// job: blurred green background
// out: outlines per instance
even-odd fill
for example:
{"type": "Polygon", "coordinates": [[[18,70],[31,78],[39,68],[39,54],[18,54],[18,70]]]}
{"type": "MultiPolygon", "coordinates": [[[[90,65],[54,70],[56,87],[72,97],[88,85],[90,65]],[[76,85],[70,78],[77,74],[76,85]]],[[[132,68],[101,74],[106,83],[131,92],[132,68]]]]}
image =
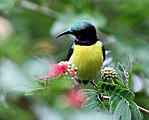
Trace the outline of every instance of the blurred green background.
{"type": "MultiPolygon", "coordinates": [[[[53,89],[54,99],[52,95],[47,98],[40,98],[35,95],[28,98],[25,97],[19,92],[14,91],[19,88],[23,91],[30,88],[36,84],[32,80],[37,76],[42,75],[48,68],[48,66],[32,56],[36,55],[47,59],[50,64],[54,62],[53,61],[50,56],[57,62],[58,62],[66,58],[67,52],[74,38],[66,36],[56,40],[56,36],[60,33],[70,28],[75,21],[84,19],[89,21],[95,25],[98,31],[98,38],[104,42],[106,50],[111,52],[107,56],[107,61],[110,66],[116,66],[118,62],[119,62],[127,66],[128,59],[131,59],[133,72],[132,81],[132,90],[136,93],[135,102],[139,105],[149,110],[149,62],[149,8],[148,10],[149,0],[114,0],[116,1],[108,0],[0,0],[0,114],[0,120],[19,120],[34,119],[45,120],[50,119],[54,120],[71,119],[75,119],[79,120],[86,119],[74,110],[69,111],[70,108],[64,109],[60,102],[60,93],[56,92],[58,88],[53,89]],[[69,116],[65,117],[69,114],[69,116]]],[[[149,117],[148,115],[143,114],[145,120],[149,117]]],[[[92,118],[97,118],[97,115],[91,115],[92,118]]]]}

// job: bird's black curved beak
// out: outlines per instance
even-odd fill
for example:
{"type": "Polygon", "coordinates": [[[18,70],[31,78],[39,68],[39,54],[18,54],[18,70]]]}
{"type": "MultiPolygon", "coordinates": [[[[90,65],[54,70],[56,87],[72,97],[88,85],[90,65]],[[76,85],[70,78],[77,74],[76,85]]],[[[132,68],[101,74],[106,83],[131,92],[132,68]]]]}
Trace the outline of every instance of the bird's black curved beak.
{"type": "Polygon", "coordinates": [[[72,34],[73,36],[73,31],[71,30],[67,30],[69,31],[66,31],[57,36],[56,38],[60,38],[58,37],[68,34],[72,34]]]}

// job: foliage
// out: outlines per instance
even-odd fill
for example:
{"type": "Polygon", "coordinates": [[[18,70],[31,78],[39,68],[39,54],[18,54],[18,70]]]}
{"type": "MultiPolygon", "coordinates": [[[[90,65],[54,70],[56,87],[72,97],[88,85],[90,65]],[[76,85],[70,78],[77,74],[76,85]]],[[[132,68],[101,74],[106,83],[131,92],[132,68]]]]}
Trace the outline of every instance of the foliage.
{"type": "MultiPolygon", "coordinates": [[[[60,63],[52,65],[53,66],[49,68],[52,70],[52,73],[55,72],[53,77],[53,73],[50,77],[39,77],[38,76],[39,82],[37,81],[38,85],[31,89],[24,89],[24,86],[21,90],[21,87],[15,88],[13,90],[24,92],[26,96],[31,95],[41,96],[44,92],[46,100],[50,100],[51,103],[54,98],[56,102],[58,94],[59,96],[64,92],[66,92],[65,97],[64,99],[66,99],[69,106],[76,107],[81,107],[81,110],[86,111],[106,112],[106,114],[110,114],[111,112],[113,115],[113,119],[116,120],[131,120],[132,116],[132,112],[136,119],[142,119],[142,117],[139,109],[136,103],[133,101],[135,96],[128,86],[129,80],[131,79],[128,79],[129,74],[126,74],[126,71],[123,66],[119,63],[122,69],[125,76],[128,80],[121,78],[122,82],[118,79],[114,81],[116,82],[111,82],[105,81],[107,82],[101,82],[101,81],[97,83],[98,91],[96,88],[95,90],[89,89],[85,90],[84,94],[82,90],[83,95],[78,91],[81,90],[79,87],[74,87],[70,92],[69,89],[71,89],[72,80],[67,76],[71,76],[71,74],[65,74],[61,73],[67,71],[67,69],[71,69],[69,64],[66,62],[60,62],[60,63]],[[102,90],[103,95],[107,95],[110,96],[108,102],[107,102],[100,100],[99,96],[99,89],[101,92],[102,90]],[[57,92],[56,96],[51,93],[57,88],[57,92]],[[47,96],[46,97],[48,91],[48,94],[52,94],[52,99],[47,96]],[[60,67],[57,68],[57,66],[55,66],[60,64],[65,70],[60,67]],[[89,97],[85,98],[85,92],[88,96],[89,97]],[[87,99],[86,100],[86,101],[83,100],[87,99]]],[[[113,70],[115,73],[115,69],[110,69],[108,70],[113,70]]],[[[107,69],[103,69],[106,70],[107,72],[107,69]]],[[[113,79],[112,75],[111,78],[113,79]]],[[[120,75],[119,77],[116,78],[120,78],[120,75]]]]}

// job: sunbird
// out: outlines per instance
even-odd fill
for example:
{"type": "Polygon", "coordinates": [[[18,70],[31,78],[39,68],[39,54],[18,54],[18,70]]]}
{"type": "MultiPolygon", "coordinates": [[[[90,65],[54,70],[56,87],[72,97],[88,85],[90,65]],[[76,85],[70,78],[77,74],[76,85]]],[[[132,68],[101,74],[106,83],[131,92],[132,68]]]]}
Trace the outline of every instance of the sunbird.
{"type": "Polygon", "coordinates": [[[105,50],[103,45],[101,41],[97,38],[95,26],[89,22],[85,20],[81,20],[74,23],[74,24],[70,29],[64,32],[57,36],[57,38],[64,35],[69,34],[75,36],[75,39],[71,46],[69,51],[68,54],[67,59],[70,63],[75,65],[77,68],[77,76],[76,81],[81,84],[83,84],[82,83],[86,85],[87,84],[90,82],[92,84],[97,88],[96,83],[95,85],[94,80],[99,73],[105,59],[105,50]]]}

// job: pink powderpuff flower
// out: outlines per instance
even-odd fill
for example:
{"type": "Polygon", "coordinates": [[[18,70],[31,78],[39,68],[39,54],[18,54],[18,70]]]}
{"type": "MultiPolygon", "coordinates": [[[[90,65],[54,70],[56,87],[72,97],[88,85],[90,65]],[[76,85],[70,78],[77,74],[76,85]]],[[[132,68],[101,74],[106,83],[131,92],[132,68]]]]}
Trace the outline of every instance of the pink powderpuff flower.
{"type": "Polygon", "coordinates": [[[48,72],[44,75],[37,77],[38,80],[50,80],[50,78],[56,78],[60,77],[66,72],[67,68],[67,66],[62,64],[61,65],[59,64],[54,64],[50,66],[49,65],[49,69],[48,72]]]}
{"type": "Polygon", "coordinates": [[[50,66],[48,73],[51,77],[59,77],[63,75],[63,73],[65,73],[67,69],[67,66],[62,64],[63,65],[56,64],[52,64],[54,65],[50,66]]]}
{"type": "Polygon", "coordinates": [[[81,106],[85,101],[86,97],[86,94],[84,93],[82,89],[81,90],[79,86],[76,86],[70,90],[66,93],[66,99],[68,103],[71,107],[77,108],[81,107],[81,106]]]}
{"type": "Polygon", "coordinates": [[[40,80],[50,80],[50,78],[57,78],[62,76],[63,75],[68,75],[72,78],[76,76],[76,72],[77,68],[73,65],[72,65],[67,61],[62,61],[58,63],[50,65],[47,60],[45,60],[36,56],[35,54],[34,57],[35,57],[42,62],[49,66],[49,70],[48,70],[46,74],[45,72],[45,75],[40,76],[35,79],[40,80]]]}
{"type": "Polygon", "coordinates": [[[61,71],[66,72],[66,71],[68,67],[68,62],[66,61],[62,61],[59,63],[57,64],[60,65],[61,69],[61,71]]]}

